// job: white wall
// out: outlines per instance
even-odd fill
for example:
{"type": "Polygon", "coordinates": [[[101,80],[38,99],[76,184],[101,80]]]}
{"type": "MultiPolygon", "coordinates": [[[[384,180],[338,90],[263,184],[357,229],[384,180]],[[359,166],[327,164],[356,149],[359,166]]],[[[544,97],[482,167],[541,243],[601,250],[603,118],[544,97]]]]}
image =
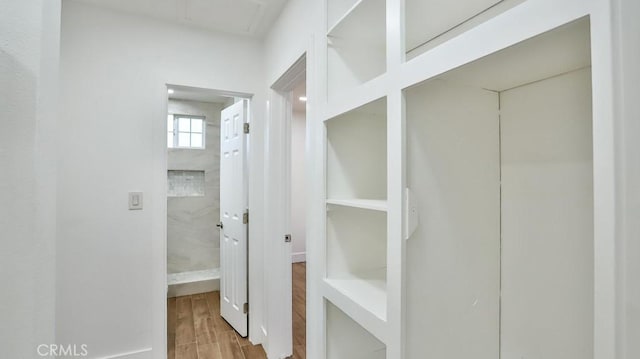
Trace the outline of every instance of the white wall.
{"type": "Polygon", "coordinates": [[[537,357],[551,359],[574,359],[593,358],[594,306],[594,230],[592,117],[590,68],[577,71],[505,91],[500,93],[501,151],[501,313],[501,357],[506,359],[537,357]]]}
{"type": "Polygon", "coordinates": [[[167,197],[167,204],[168,219],[167,228],[167,273],[178,273],[210,269],[220,267],[220,231],[215,227],[220,219],[220,112],[223,108],[223,104],[178,100],[168,100],[168,113],[197,116],[204,116],[206,122],[205,139],[205,149],[190,149],[172,148],[168,150],[168,170],[189,170],[204,171],[205,181],[204,195],[191,197],[167,197]]]}
{"type": "Polygon", "coordinates": [[[305,168],[306,116],[305,112],[294,111],[291,123],[291,212],[292,250],[292,262],[302,262],[306,260],[305,254],[306,250],[306,213],[307,188],[305,168]]]}
{"type": "Polygon", "coordinates": [[[57,116],[57,89],[59,50],[60,0],[26,0],[20,1],[0,0],[0,107],[3,129],[0,133],[0,264],[2,295],[0,302],[0,344],[3,358],[37,358],[36,345],[54,343],[55,251],[56,202],[55,131],[57,116]]]}
{"type": "MultiPolygon", "coordinates": [[[[141,17],[113,12],[65,0],[62,13],[61,84],[62,105],[58,195],[58,239],[57,333],[60,341],[87,343],[92,356],[114,355],[124,352],[142,350],[147,356],[159,357],[165,349],[162,332],[165,318],[158,315],[166,305],[166,247],[166,187],[166,83],[255,94],[252,104],[252,155],[259,160],[252,163],[250,197],[253,212],[249,231],[256,233],[261,228],[262,170],[260,159],[263,144],[261,133],[264,98],[263,55],[261,41],[199,30],[141,17]],[[128,191],[143,191],[145,208],[141,211],[127,211],[127,195],[128,191]]],[[[261,271],[262,262],[253,260],[251,270],[261,271]]],[[[251,251],[261,251],[260,241],[251,245],[251,251]]],[[[253,307],[254,319],[259,320],[257,305],[253,307]]]]}
{"type": "Polygon", "coordinates": [[[411,189],[419,208],[419,224],[415,232],[407,242],[406,271],[406,347],[407,357],[413,359],[430,358],[498,358],[499,349],[500,233],[499,143],[498,94],[490,91],[436,80],[421,86],[417,86],[406,91],[407,116],[407,186],[411,189]]]}
{"type": "Polygon", "coordinates": [[[289,0],[282,11],[278,19],[270,30],[265,39],[266,75],[267,85],[270,86],[304,53],[310,44],[312,31],[313,29],[311,20],[314,9],[321,8],[320,1],[308,0],[289,0]]]}

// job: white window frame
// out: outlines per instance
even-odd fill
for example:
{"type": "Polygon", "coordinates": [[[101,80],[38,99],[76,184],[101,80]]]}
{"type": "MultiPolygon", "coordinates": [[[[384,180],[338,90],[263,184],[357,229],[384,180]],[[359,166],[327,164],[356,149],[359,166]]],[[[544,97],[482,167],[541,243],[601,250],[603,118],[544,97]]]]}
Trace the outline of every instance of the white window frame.
{"type": "MultiPolygon", "coordinates": [[[[173,116],[173,129],[172,133],[173,137],[173,145],[167,148],[180,149],[206,149],[206,117],[202,116],[179,114],[169,114],[167,119],[169,122],[169,117],[173,116]],[[195,133],[202,135],[202,146],[198,147],[191,146],[191,142],[188,146],[181,146],[179,143],[179,133],[189,133],[190,142],[191,140],[191,135],[195,133]],[[180,118],[189,118],[190,120],[190,128],[189,132],[179,131],[178,124],[180,118]],[[193,132],[191,128],[192,124],[191,123],[195,119],[202,120],[202,132],[193,132]]],[[[171,133],[171,131],[167,131],[167,134],[171,133]]],[[[168,140],[167,143],[169,145],[168,140]]]]}

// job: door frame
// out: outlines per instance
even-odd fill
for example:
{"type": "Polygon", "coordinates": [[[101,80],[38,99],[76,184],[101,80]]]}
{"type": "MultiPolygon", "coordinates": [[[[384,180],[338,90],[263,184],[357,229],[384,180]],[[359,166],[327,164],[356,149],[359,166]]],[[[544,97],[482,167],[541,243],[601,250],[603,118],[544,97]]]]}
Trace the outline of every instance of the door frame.
{"type": "MultiPolygon", "coordinates": [[[[157,218],[161,223],[158,228],[157,236],[161,238],[160,243],[161,257],[163,259],[153,264],[153,293],[152,297],[153,325],[155,329],[152,334],[154,347],[148,348],[156,352],[154,346],[160,346],[159,350],[163,358],[167,358],[167,296],[168,292],[167,255],[168,240],[167,236],[168,212],[166,197],[168,185],[167,173],[168,169],[168,151],[166,143],[167,124],[166,117],[168,110],[168,88],[186,88],[207,91],[213,95],[244,99],[248,100],[247,109],[247,122],[251,124],[254,120],[253,111],[254,94],[241,92],[230,91],[170,83],[166,83],[161,88],[161,109],[165,120],[158,124],[154,125],[154,152],[160,149],[155,167],[158,171],[153,173],[160,178],[153,178],[155,186],[153,193],[162,193],[164,200],[150,205],[150,209],[153,213],[153,218],[157,218]]],[[[247,207],[250,212],[253,207],[250,195],[252,159],[251,152],[252,145],[251,136],[247,137],[245,145],[246,149],[246,158],[247,194],[248,198],[247,207]]],[[[255,311],[248,319],[249,340],[258,344],[265,340],[261,333],[252,331],[252,327],[256,326],[255,322],[260,323],[263,315],[262,311],[255,311]]],[[[247,242],[252,238],[261,238],[258,228],[253,228],[250,224],[247,229],[247,242]]],[[[248,261],[247,280],[249,288],[255,285],[253,280],[254,276],[248,261]]],[[[247,247],[247,256],[249,257],[249,241],[247,247]]],[[[253,161],[260,161],[256,157],[253,161]]],[[[261,267],[254,270],[260,271],[261,267]]],[[[248,299],[252,298],[248,294],[248,299]]]]}
{"type": "Polygon", "coordinates": [[[291,211],[290,198],[291,145],[292,91],[306,76],[306,52],[296,60],[270,87],[268,97],[266,141],[265,176],[267,182],[265,223],[270,223],[265,228],[266,239],[264,251],[266,265],[269,269],[265,277],[266,310],[264,319],[271,334],[264,345],[268,358],[285,358],[293,355],[292,334],[292,289],[291,244],[285,242],[284,235],[290,233],[290,215],[291,211]]]}
{"type": "MultiPolygon", "coordinates": [[[[267,183],[267,204],[269,208],[266,221],[270,225],[265,228],[268,238],[275,238],[277,242],[284,245],[265,245],[265,255],[273,262],[276,257],[276,263],[285,265],[272,271],[266,280],[267,286],[266,296],[267,303],[272,305],[265,311],[266,321],[271,332],[279,334],[270,336],[265,349],[269,358],[284,358],[292,355],[293,346],[292,339],[292,302],[291,243],[284,243],[284,235],[291,232],[291,124],[293,112],[292,90],[302,82],[306,81],[307,93],[305,168],[306,188],[312,190],[312,148],[314,130],[311,125],[312,116],[309,103],[313,103],[314,93],[310,74],[311,66],[308,48],[288,67],[270,87],[268,97],[267,145],[269,157],[265,158],[266,178],[272,183],[267,183]],[[269,217],[271,213],[279,213],[283,215],[269,217]],[[280,308],[273,308],[274,303],[280,308]],[[283,281],[276,278],[287,278],[283,281]]],[[[312,230],[310,225],[311,211],[307,211],[306,238],[309,243],[312,230]]],[[[314,200],[309,195],[305,205],[309,209],[314,200]]],[[[307,246],[306,252],[314,251],[307,246]]],[[[313,325],[308,321],[307,327],[313,325]]]]}

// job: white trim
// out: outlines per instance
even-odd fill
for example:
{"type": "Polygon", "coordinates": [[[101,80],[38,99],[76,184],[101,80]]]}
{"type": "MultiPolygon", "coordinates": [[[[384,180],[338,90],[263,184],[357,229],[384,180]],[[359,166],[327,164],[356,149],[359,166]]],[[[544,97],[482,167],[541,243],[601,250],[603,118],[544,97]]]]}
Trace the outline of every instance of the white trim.
{"type": "Polygon", "coordinates": [[[640,25],[636,20],[640,14],[640,4],[632,0],[613,0],[614,43],[615,95],[617,148],[617,201],[618,215],[616,249],[617,276],[618,290],[616,299],[617,313],[616,321],[617,355],[621,358],[640,358],[640,345],[634,338],[639,338],[640,328],[639,311],[633,308],[640,308],[640,282],[637,278],[640,273],[640,253],[636,244],[640,234],[640,227],[637,221],[640,216],[640,194],[637,190],[637,183],[640,183],[640,162],[638,158],[640,147],[636,139],[640,133],[640,126],[637,120],[640,116],[640,108],[635,100],[639,94],[637,84],[640,80],[640,72],[636,65],[640,60],[640,52],[638,48],[640,41],[640,25]]]}
{"type": "MultiPolygon", "coordinates": [[[[404,301],[406,274],[406,242],[402,240],[403,225],[404,191],[406,187],[406,125],[404,96],[402,90],[391,86],[387,94],[387,203],[387,294],[386,299],[387,339],[386,344],[387,350],[386,357],[405,357],[405,325],[406,308],[404,301]]],[[[398,0],[387,0],[387,26],[400,31],[387,31],[387,73],[394,75],[405,63],[405,36],[404,1],[398,0]]]]}
{"type": "Polygon", "coordinates": [[[268,333],[266,350],[268,358],[279,358],[291,355],[292,350],[291,335],[291,268],[290,264],[291,244],[284,242],[284,236],[288,231],[289,204],[287,200],[283,200],[287,187],[285,152],[287,147],[284,133],[286,125],[290,119],[286,114],[286,95],[270,90],[270,109],[266,132],[268,133],[267,144],[268,157],[265,161],[267,189],[266,193],[267,199],[265,203],[267,207],[265,212],[266,222],[270,224],[265,230],[269,242],[265,243],[265,268],[270,268],[266,273],[266,326],[268,333]]]}
{"type": "Polygon", "coordinates": [[[297,85],[306,80],[306,69],[307,57],[303,54],[274,82],[271,88],[277,91],[286,92],[290,91],[297,85]]]}
{"type": "MultiPolygon", "coordinates": [[[[151,302],[152,318],[152,347],[159,348],[160,353],[159,357],[166,357],[167,339],[167,302],[166,297],[168,289],[167,278],[167,200],[152,201],[147,209],[152,212],[151,217],[156,224],[151,227],[152,238],[157,238],[152,243],[152,272],[151,276],[152,284],[151,302]]],[[[167,167],[167,121],[152,121],[153,153],[161,153],[153,165],[151,193],[155,195],[167,194],[167,167]]],[[[158,118],[164,118],[168,112],[167,86],[158,86],[156,94],[159,103],[158,118]]]]}
{"type": "Polygon", "coordinates": [[[307,262],[306,261],[306,252],[296,252],[291,254],[292,262],[293,263],[307,262]]]}
{"type": "Polygon", "coordinates": [[[139,350],[133,351],[107,356],[97,358],[99,359],[148,359],[152,358],[152,348],[147,348],[139,350]]]}
{"type": "Polygon", "coordinates": [[[594,1],[589,8],[591,31],[593,120],[593,157],[594,243],[594,359],[617,358],[616,345],[616,250],[616,211],[615,204],[616,188],[615,147],[616,143],[614,123],[615,116],[613,80],[613,58],[611,12],[609,1],[594,1]]]}
{"type": "Polygon", "coordinates": [[[249,289],[248,296],[251,309],[249,316],[249,339],[252,344],[263,344],[266,339],[261,329],[265,322],[265,310],[263,297],[265,297],[264,262],[263,257],[265,241],[264,237],[265,183],[264,157],[266,154],[264,141],[265,137],[265,125],[266,107],[262,111],[258,111],[258,106],[265,106],[266,101],[261,95],[253,97],[248,107],[248,121],[251,126],[250,134],[247,139],[248,150],[247,155],[250,159],[247,164],[249,177],[248,190],[248,201],[251,214],[249,223],[248,250],[248,283],[249,289]]]}
{"type": "Polygon", "coordinates": [[[308,359],[326,359],[326,304],[320,285],[326,273],[325,265],[326,255],[326,179],[324,175],[326,163],[326,127],[323,121],[326,117],[328,88],[327,83],[327,61],[328,57],[326,36],[325,31],[327,23],[327,0],[314,2],[311,11],[317,14],[314,19],[314,35],[311,41],[307,55],[308,76],[307,93],[307,150],[306,157],[311,162],[307,169],[307,209],[306,240],[307,262],[306,266],[307,280],[306,286],[307,294],[306,341],[308,359]],[[316,29],[323,29],[320,33],[316,29]]]}
{"type": "Polygon", "coordinates": [[[220,268],[215,268],[213,269],[178,273],[168,274],[168,287],[167,298],[190,295],[220,290],[220,268]]]}

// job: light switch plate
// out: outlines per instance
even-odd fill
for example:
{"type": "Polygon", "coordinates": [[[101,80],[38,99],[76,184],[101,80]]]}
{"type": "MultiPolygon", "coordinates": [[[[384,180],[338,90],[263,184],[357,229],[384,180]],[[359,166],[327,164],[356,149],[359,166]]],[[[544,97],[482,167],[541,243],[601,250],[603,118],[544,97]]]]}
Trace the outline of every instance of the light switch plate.
{"type": "Polygon", "coordinates": [[[129,192],[129,210],[142,210],[143,208],[143,193],[141,192],[129,192]]]}

